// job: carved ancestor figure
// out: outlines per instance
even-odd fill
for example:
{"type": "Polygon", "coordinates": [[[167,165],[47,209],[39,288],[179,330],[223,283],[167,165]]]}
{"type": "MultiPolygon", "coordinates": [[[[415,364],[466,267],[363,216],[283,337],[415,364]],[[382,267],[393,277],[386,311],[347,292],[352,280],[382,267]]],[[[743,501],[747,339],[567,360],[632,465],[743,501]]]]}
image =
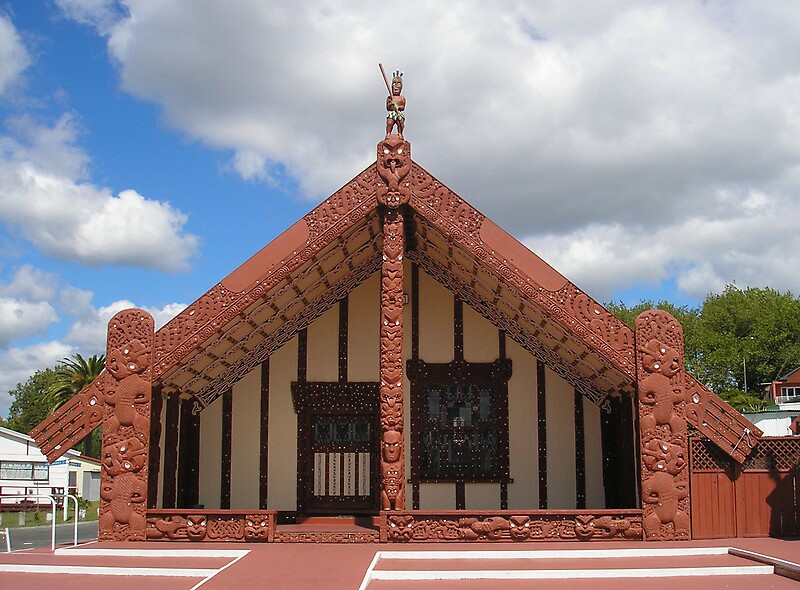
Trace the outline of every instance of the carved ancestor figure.
{"type": "Polygon", "coordinates": [[[379,182],[377,188],[377,199],[379,203],[393,208],[408,203],[411,195],[410,183],[407,179],[411,166],[410,144],[397,135],[391,135],[377,145],[377,169],[379,177],[384,182],[379,182]]]}
{"type": "Polygon", "coordinates": [[[673,524],[675,539],[685,539],[689,537],[690,525],[690,518],[688,512],[680,509],[681,501],[688,499],[688,481],[680,480],[665,472],[656,472],[643,482],[642,493],[644,502],[653,506],[653,511],[644,517],[643,522],[647,538],[661,538],[659,533],[661,525],[673,524]]]}
{"type": "Polygon", "coordinates": [[[682,387],[674,388],[671,380],[681,369],[679,352],[656,340],[651,340],[644,348],[642,363],[644,370],[650,374],[639,384],[639,403],[652,407],[651,412],[641,418],[641,431],[646,432],[655,432],[657,426],[669,426],[671,434],[677,434],[685,429],[685,419],[675,413],[675,405],[684,402],[685,394],[682,387]]]}
{"type": "Polygon", "coordinates": [[[646,344],[637,347],[637,371],[640,426],[640,444],[643,514],[642,522],[645,539],[669,540],[674,539],[689,539],[690,532],[689,480],[687,462],[688,443],[685,406],[686,402],[685,375],[683,371],[683,335],[679,323],[666,312],[656,310],[643,313],[636,320],[636,341],[646,344]]]}
{"type": "Polygon", "coordinates": [[[381,505],[383,510],[401,509],[404,505],[404,488],[403,484],[404,468],[402,459],[403,439],[403,434],[395,430],[386,430],[382,436],[382,473],[383,487],[381,491],[381,505]]]}
{"type": "Polygon", "coordinates": [[[402,214],[396,209],[386,209],[383,226],[383,256],[381,279],[380,384],[381,452],[381,505],[383,510],[400,510],[404,508],[403,398],[402,379],[403,370],[402,359],[403,333],[402,319],[403,311],[403,264],[404,242],[402,214]]]}
{"type": "Polygon", "coordinates": [[[398,135],[402,138],[404,130],[406,99],[401,95],[403,86],[402,77],[404,73],[398,70],[393,73],[391,86],[389,89],[391,94],[387,97],[386,104],[387,113],[386,130],[386,135],[389,136],[396,125],[398,135]]]}
{"type": "Polygon", "coordinates": [[[99,537],[103,540],[144,540],[147,535],[154,536],[158,531],[147,531],[146,510],[150,406],[151,398],[150,365],[154,328],[153,318],[143,310],[129,309],[117,313],[109,323],[106,367],[107,371],[98,395],[88,401],[103,408],[103,448],[101,464],[101,500],[99,520],[99,537]]]}
{"type": "Polygon", "coordinates": [[[116,523],[123,525],[128,525],[130,529],[128,540],[144,540],[146,522],[145,517],[137,511],[134,505],[143,503],[146,498],[146,484],[138,479],[134,473],[126,473],[114,478],[113,482],[102,482],[100,498],[110,504],[110,509],[100,514],[99,523],[102,530],[111,531],[116,523]]]}
{"type": "Polygon", "coordinates": [[[103,429],[108,429],[106,433],[111,436],[115,435],[121,427],[133,427],[137,433],[146,435],[149,431],[149,419],[139,414],[136,408],[137,404],[148,404],[151,400],[151,385],[140,374],[148,365],[149,361],[146,347],[139,341],[134,339],[128,345],[110,351],[106,364],[107,369],[114,379],[107,387],[105,394],[105,402],[114,409],[113,416],[106,421],[103,429]]]}

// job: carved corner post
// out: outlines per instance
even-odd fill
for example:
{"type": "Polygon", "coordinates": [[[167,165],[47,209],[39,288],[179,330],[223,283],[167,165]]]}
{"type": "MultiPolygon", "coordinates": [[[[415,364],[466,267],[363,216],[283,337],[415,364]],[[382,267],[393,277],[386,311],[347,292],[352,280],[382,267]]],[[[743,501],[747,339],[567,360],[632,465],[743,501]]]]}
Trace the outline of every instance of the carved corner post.
{"type": "Polygon", "coordinates": [[[148,458],[152,388],[152,375],[151,368],[154,337],[154,320],[148,313],[139,309],[129,309],[118,313],[110,320],[108,328],[106,365],[107,373],[103,390],[104,411],[101,465],[101,497],[99,521],[99,540],[145,540],[148,475],[148,458]]]}
{"type": "Polygon", "coordinates": [[[643,527],[646,540],[688,540],[690,536],[690,514],[688,458],[688,439],[685,400],[685,383],[683,334],[680,324],[668,313],[657,310],[641,313],[636,320],[636,346],[640,443],[640,460],[643,512],[643,527]]]}
{"type": "Polygon", "coordinates": [[[404,228],[403,209],[410,199],[410,183],[407,178],[411,168],[410,145],[400,135],[392,134],[378,144],[377,168],[380,179],[376,191],[378,201],[383,208],[383,245],[381,275],[380,388],[381,460],[381,510],[401,510],[405,509],[404,492],[405,474],[403,395],[403,288],[404,228]]]}

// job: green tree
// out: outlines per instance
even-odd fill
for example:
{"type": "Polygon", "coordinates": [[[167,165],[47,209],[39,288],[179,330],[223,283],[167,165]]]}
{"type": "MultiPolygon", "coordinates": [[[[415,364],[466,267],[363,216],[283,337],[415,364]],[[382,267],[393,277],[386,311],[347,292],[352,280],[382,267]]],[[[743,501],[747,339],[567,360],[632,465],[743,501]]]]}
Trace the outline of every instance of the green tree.
{"type": "Polygon", "coordinates": [[[800,301],[789,292],[781,293],[769,288],[750,288],[742,290],[730,284],[721,294],[710,294],[699,308],[679,307],[664,301],[655,304],[648,300],[630,308],[622,303],[610,303],[606,307],[632,328],[636,317],[642,312],[654,308],[662,309],[673,315],[682,325],[684,332],[686,369],[739,410],[756,410],[770,404],[759,397],[765,385],[800,365],[800,301]]]}
{"type": "Polygon", "coordinates": [[[47,387],[47,397],[52,412],[65,403],[91,383],[102,371],[105,366],[105,355],[95,355],[85,359],[80,354],[76,354],[71,358],[64,358],[55,370],[55,377],[47,387]]]}
{"type": "Polygon", "coordinates": [[[776,379],[800,364],[800,301],[789,292],[781,293],[769,288],[750,288],[742,290],[730,284],[721,294],[708,296],[704,302],[700,319],[697,326],[703,370],[695,376],[724,397],[733,397],[736,392],[759,394],[763,389],[763,385],[776,379]]]}
{"type": "MultiPolygon", "coordinates": [[[[66,358],[55,368],[53,380],[49,382],[46,391],[46,399],[52,413],[91,383],[102,371],[105,366],[105,355],[94,355],[85,360],[79,353],[70,358],[66,358]]],[[[99,449],[99,444],[95,444],[100,435],[99,429],[95,429],[92,433],[83,439],[83,454],[90,456],[95,456],[95,449],[99,449]]]]}
{"type": "Polygon", "coordinates": [[[50,407],[47,395],[47,389],[49,385],[55,378],[55,371],[49,368],[35,373],[24,383],[20,383],[9,393],[13,400],[9,410],[8,418],[5,422],[5,426],[16,431],[26,433],[41,422],[50,412],[50,407]]]}

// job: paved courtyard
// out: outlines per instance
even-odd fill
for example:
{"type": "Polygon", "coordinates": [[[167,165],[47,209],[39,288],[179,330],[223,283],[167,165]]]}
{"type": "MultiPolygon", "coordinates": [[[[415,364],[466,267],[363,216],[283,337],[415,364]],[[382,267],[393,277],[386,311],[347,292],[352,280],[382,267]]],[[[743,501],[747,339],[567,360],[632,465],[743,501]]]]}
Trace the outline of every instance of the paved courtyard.
{"type": "Polygon", "coordinates": [[[676,584],[692,585],[693,590],[720,589],[800,589],[800,582],[774,573],[774,559],[800,563],[800,541],[769,539],[731,539],[682,543],[639,543],[489,544],[473,545],[283,544],[91,543],[75,547],[61,547],[54,554],[47,550],[33,550],[0,555],[0,588],[82,590],[104,587],[119,590],[174,590],[248,588],[272,588],[286,590],[317,587],[334,590],[499,589],[563,589],[585,587],[586,583],[623,590],[640,589],[645,581],[649,590],[675,590],[676,584]],[[772,557],[772,563],[751,554],[772,557]]]}

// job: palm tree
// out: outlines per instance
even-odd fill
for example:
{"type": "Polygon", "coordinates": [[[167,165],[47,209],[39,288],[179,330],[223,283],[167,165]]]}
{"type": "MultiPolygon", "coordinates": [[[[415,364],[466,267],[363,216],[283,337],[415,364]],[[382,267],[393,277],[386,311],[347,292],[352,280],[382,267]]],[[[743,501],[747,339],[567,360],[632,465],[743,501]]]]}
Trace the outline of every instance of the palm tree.
{"type": "MultiPolygon", "coordinates": [[[[78,352],[71,358],[66,358],[56,367],[54,379],[48,384],[45,393],[47,402],[52,413],[91,383],[102,371],[105,367],[105,355],[94,355],[85,360],[78,352]]],[[[93,432],[84,438],[84,454],[89,456],[93,455],[93,432]]]]}

